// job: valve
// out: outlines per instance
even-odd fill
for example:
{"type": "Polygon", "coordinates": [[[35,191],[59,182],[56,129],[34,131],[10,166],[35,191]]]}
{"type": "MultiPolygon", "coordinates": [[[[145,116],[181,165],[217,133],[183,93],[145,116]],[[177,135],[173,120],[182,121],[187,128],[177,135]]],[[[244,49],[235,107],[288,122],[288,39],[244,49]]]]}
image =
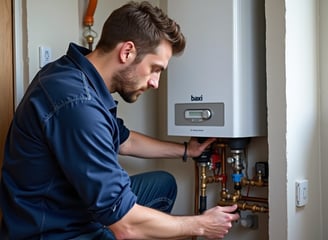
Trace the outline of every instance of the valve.
{"type": "Polygon", "coordinates": [[[86,12],[83,23],[84,23],[84,26],[86,26],[86,30],[83,32],[83,36],[88,44],[88,48],[91,50],[92,50],[92,46],[94,42],[94,40],[97,36],[97,34],[91,27],[93,26],[94,22],[94,13],[96,9],[97,5],[97,0],[89,0],[88,6],[86,12]]]}

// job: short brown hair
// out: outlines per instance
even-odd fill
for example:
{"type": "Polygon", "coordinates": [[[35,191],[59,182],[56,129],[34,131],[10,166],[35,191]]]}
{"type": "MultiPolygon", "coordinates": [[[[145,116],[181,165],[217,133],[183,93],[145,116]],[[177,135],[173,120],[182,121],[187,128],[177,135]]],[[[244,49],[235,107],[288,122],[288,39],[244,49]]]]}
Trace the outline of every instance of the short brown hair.
{"type": "Polygon", "coordinates": [[[107,52],[113,50],[118,43],[128,41],[133,41],[137,50],[137,59],[141,60],[143,56],[150,53],[154,53],[156,48],[162,40],[168,41],[172,47],[172,54],[177,55],[182,53],[186,44],[184,36],[180,30],[180,26],[173,20],[168,17],[160,8],[152,6],[149,2],[146,1],[139,3],[131,1],[112,12],[104,24],[101,36],[96,48],[107,52]]]}

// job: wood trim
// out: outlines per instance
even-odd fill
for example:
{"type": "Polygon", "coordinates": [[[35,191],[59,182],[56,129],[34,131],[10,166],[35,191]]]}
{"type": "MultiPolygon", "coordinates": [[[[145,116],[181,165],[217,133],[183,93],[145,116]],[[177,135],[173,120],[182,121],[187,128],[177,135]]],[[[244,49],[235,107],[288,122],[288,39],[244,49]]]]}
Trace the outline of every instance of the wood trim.
{"type": "Polygon", "coordinates": [[[14,110],[14,88],[13,65],[13,6],[11,0],[0,0],[0,24],[2,27],[0,38],[1,45],[0,46],[0,94],[1,98],[0,105],[0,166],[2,165],[3,157],[3,151],[5,140],[9,126],[13,116],[14,110]]]}

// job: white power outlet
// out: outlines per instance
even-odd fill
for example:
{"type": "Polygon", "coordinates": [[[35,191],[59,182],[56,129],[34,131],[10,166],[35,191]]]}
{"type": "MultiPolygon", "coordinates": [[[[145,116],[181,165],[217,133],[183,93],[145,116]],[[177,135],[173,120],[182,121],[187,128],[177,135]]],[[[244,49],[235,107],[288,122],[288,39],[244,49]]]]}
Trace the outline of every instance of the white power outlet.
{"type": "Polygon", "coordinates": [[[296,183],[296,205],[297,207],[301,207],[305,206],[308,202],[308,180],[304,179],[305,180],[297,180],[296,183]]]}
{"type": "Polygon", "coordinates": [[[39,67],[41,68],[50,62],[51,62],[52,58],[52,51],[50,47],[40,46],[39,49],[39,67]]]}

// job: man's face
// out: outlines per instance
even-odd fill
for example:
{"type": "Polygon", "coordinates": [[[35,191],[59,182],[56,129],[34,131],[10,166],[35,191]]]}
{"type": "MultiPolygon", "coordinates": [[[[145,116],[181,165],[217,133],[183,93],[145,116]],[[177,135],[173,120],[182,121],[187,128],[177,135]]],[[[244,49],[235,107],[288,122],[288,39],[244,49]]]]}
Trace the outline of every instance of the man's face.
{"type": "Polygon", "coordinates": [[[117,91],[124,100],[129,103],[135,102],[140,95],[148,89],[151,88],[157,89],[159,85],[159,81],[161,72],[167,67],[169,60],[172,55],[172,49],[169,43],[164,41],[156,48],[156,53],[152,54],[148,54],[143,58],[141,62],[137,64],[133,63],[117,73],[113,78],[114,82],[119,86],[117,91]]]}

